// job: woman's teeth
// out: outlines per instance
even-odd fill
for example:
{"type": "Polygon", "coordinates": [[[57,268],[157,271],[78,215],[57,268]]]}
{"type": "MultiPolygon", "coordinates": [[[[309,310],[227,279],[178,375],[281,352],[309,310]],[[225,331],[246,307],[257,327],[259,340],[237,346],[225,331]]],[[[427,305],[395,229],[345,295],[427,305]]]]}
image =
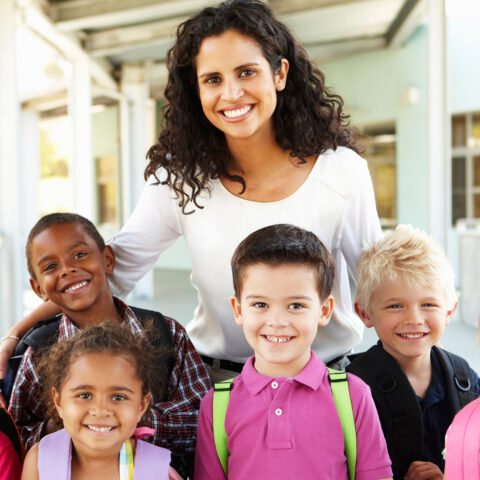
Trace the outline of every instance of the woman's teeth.
{"type": "Polygon", "coordinates": [[[247,113],[252,109],[252,105],[248,105],[239,109],[231,110],[224,110],[223,113],[227,118],[231,119],[239,117],[247,113]]]}

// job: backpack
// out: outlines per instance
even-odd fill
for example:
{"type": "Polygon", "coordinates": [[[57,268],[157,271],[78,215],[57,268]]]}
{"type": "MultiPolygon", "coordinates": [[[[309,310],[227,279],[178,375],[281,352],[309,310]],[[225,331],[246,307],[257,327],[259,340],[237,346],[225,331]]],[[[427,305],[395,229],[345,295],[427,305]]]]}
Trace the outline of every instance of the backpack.
{"type": "Polygon", "coordinates": [[[446,450],[445,475],[447,479],[460,480],[480,480],[480,400],[476,400],[469,404],[456,415],[453,422],[447,431],[446,440],[446,450]]]}
{"type": "MultiPolygon", "coordinates": [[[[344,437],[345,451],[349,476],[349,480],[355,480],[355,472],[357,451],[356,440],[356,432],[352,406],[348,385],[348,378],[347,373],[328,368],[329,374],[328,376],[334,400],[340,420],[344,437]]],[[[215,444],[218,456],[226,476],[228,479],[228,458],[229,454],[227,446],[227,441],[228,437],[225,430],[225,423],[226,413],[234,379],[230,379],[214,384],[213,407],[213,431],[215,444]]]]}
{"type": "MultiPolygon", "coordinates": [[[[1,385],[2,392],[7,402],[9,402],[17,372],[23,356],[29,346],[36,352],[44,348],[47,348],[54,344],[58,337],[58,331],[62,314],[57,315],[41,321],[32,327],[24,336],[16,347],[12,356],[8,361],[6,374],[1,385]]],[[[172,346],[172,335],[163,315],[161,313],[135,307],[128,307],[133,311],[139,322],[143,325],[149,320],[153,320],[153,326],[158,332],[154,347],[172,346]]],[[[174,358],[169,358],[169,373],[173,369],[174,363],[174,358]]]]}
{"type": "MultiPolygon", "coordinates": [[[[407,377],[393,357],[386,352],[380,345],[374,345],[366,352],[349,356],[352,363],[347,367],[347,371],[356,375],[369,385],[379,416],[386,440],[391,461],[394,478],[403,478],[411,462],[423,458],[423,423],[421,410],[414,391],[407,377]]],[[[475,398],[473,374],[467,362],[460,357],[437,347],[433,345],[432,352],[438,360],[444,375],[446,390],[445,394],[451,411],[451,419],[464,406],[475,398]]]]}

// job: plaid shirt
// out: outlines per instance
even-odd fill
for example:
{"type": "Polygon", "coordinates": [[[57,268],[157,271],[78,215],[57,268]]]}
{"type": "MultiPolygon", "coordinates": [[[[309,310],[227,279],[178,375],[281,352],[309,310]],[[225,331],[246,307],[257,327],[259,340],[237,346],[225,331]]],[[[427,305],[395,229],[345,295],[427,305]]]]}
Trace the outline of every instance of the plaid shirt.
{"type": "MultiPolygon", "coordinates": [[[[168,383],[168,401],[156,403],[153,398],[142,420],[141,424],[155,429],[154,436],[145,439],[157,445],[170,449],[174,453],[181,455],[195,452],[197,420],[201,400],[211,386],[207,370],[182,326],[172,318],[165,318],[172,335],[172,343],[175,349],[175,363],[168,383]]],[[[18,370],[12,392],[9,409],[16,422],[27,450],[40,440],[46,433],[48,418],[46,407],[40,399],[40,381],[35,370],[39,359],[30,346],[24,354],[18,370]]],[[[124,324],[135,334],[141,334],[142,328],[131,309],[120,300],[115,298],[117,308],[124,320],[124,324]]],[[[67,316],[63,314],[59,326],[58,342],[72,338],[80,331],[67,316]]]]}

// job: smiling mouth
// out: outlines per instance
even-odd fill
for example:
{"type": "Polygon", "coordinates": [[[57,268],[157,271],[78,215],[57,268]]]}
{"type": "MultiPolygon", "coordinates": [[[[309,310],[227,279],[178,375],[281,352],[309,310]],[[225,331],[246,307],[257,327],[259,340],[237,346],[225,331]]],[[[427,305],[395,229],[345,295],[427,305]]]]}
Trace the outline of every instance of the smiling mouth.
{"type": "Polygon", "coordinates": [[[87,285],[88,285],[89,282],[87,281],[82,281],[67,288],[63,290],[63,293],[72,293],[81,288],[87,285]]]}
{"type": "Polygon", "coordinates": [[[417,333],[401,333],[397,334],[402,338],[411,339],[418,339],[423,337],[427,335],[427,333],[421,332],[417,333]]]}
{"type": "Polygon", "coordinates": [[[253,105],[248,105],[241,108],[232,110],[223,110],[222,112],[224,116],[230,119],[235,119],[244,115],[251,111],[253,109],[253,105]]]}
{"type": "Polygon", "coordinates": [[[101,433],[105,433],[109,432],[115,428],[114,426],[103,426],[103,427],[91,425],[85,425],[87,428],[93,431],[101,433]]]}
{"type": "Polygon", "coordinates": [[[264,339],[265,337],[269,342],[276,343],[285,343],[289,341],[293,338],[295,337],[291,336],[276,336],[264,335],[264,339]]]}

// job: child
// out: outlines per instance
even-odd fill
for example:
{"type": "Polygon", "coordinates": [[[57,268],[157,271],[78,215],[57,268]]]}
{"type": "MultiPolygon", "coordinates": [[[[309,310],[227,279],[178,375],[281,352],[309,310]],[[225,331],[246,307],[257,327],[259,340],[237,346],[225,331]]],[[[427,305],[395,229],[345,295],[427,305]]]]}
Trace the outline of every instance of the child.
{"type": "Polygon", "coordinates": [[[374,327],[380,340],[378,344],[354,360],[347,370],[359,376],[370,386],[379,414],[391,458],[395,478],[413,480],[418,478],[433,479],[441,478],[444,465],[442,455],[446,430],[458,410],[479,394],[479,379],[464,360],[437,347],[447,325],[457,306],[453,271],[442,249],[425,233],[405,225],[399,225],[395,230],[387,233],[383,239],[363,252],[359,267],[359,280],[355,302],[355,310],[367,327],[374,327]]]}
{"type": "MultiPolygon", "coordinates": [[[[310,349],[319,327],[328,324],[334,302],[331,293],[335,267],[333,257],[314,234],[294,226],[282,224],[263,228],[249,235],[236,249],[232,259],[232,266],[235,295],[231,301],[236,323],[242,327],[246,339],[255,352],[233,383],[224,428],[228,436],[228,479],[293,478],[311,479],[326,478],[338,480],[347,478],[347,467],[342,429],[331,391],[327,367],[310,349]]],[[[376,411],[367,386],[353,375],[348,375],[348,383],[352,403],[357,439],[356,478],[369,479],[391,478],[390,462],[376,411]]],[[[201,402],[195,465],[195,480],[226,479],[216,451],[212,423],[212,389],[201,402]]]]}
{"type": "MultiPolygon", "coordinates": [[[[105,245],[102,238],[92,223],[79,215],[67,213],[55,213],[41,218],[30,232],[26,248],[28,268],[31,276],[31,286],[37,295],[58,305],[64,312],[54,333],[54,340],[62,341],[74,337],[79,331],[107,319],[115,321],[136,334],[141,334],[144,320],[154,316],[165,337],[169,337],[173,352],[168,360],[171,367],[165,394],[160,398],[153,398],[146,412],[147,425],[156,429],[151,442],[168,448],[178,455],[190,455],[194,452],[196,433],[196,423],[200,401],[211,385],[205,368],[184,330],[175,320],[164,317],[155,312],[147,312],[130,308],[111,294],[108,279],[115,266],[115,258],[112,249],[105,245]]],[[[38,360],[37,354],[29,347],[25,352],[17,373],[9,408],[20,429],[27,450],[43,436],[51,432],[52,424],[47,420],[45,406],[39,399],[39,378],[35,370],[38,360]]]]}
{"type": "Polygon", "coordinates": [[[4,408],[0,406],[0,480],[20,480],[21,473],[22,447],[20,436],[12,417],[9,414],[4,408]]]}
{"type": "Polygon", "coordinates": [[[114,324],[103,324],[86,330],[72,339],[55,344],[42,358],[39,369],[43,382],[45,401],[54,417],[54,423],[65,428],[46,436],[27,453],[22,480],[83,478],[161,480],[180,477],[170,469],[170,452],[166,449],[133,439],[138,424],[150,404],[151,390],[155,383],[166,379],[168,372],[165,364],[163,378],[159,376],[155,351],[143,335],[136,335],[127,329],[114,324]]]}
{"type": "MultiPolygon", "coordinates": [[[[168,81],[165,91],[167,102],[164,125],[157,143],[148,151],[149,163],[144,174],[148,181],[136,208],[124,227],[110,242],[118,261],[112,279],[117,292],[126,293],[155,263],[159,255],[183,234],[192,263],[192,282],[198,293],[199,304],[187,329],[196,348],[215,370],[233,370],[239,372],[252,350],[234,322],[228,299],[233,295],[229,265],[233,252],[242,239],[258,228],[276,223],[292,223],[314,232],[334,255],[338,272],[333,287],[336,303],[331,322],[320,331],[312,348],[324,361],[341,363],[346,353],[361,341],[362,325],[353,313],[347,268],[356,280],[357,265],[363,243],[377,241],[381,233],[371,181],[366,162],[360,158],[344,112],[342,99],[328,89],[323,75],[285,25],[260,1],[232,0],[204,9],[179,25],[174,45],[167,56],[168,81]]],[[[11,339],[0,344],[4,357],[15,340],[11,339]]],[[[18,336],[25,328],[15,327],[8,333],[18,336]]],[[[46,318],[37,312],[28,320],[46,318]]]]}

